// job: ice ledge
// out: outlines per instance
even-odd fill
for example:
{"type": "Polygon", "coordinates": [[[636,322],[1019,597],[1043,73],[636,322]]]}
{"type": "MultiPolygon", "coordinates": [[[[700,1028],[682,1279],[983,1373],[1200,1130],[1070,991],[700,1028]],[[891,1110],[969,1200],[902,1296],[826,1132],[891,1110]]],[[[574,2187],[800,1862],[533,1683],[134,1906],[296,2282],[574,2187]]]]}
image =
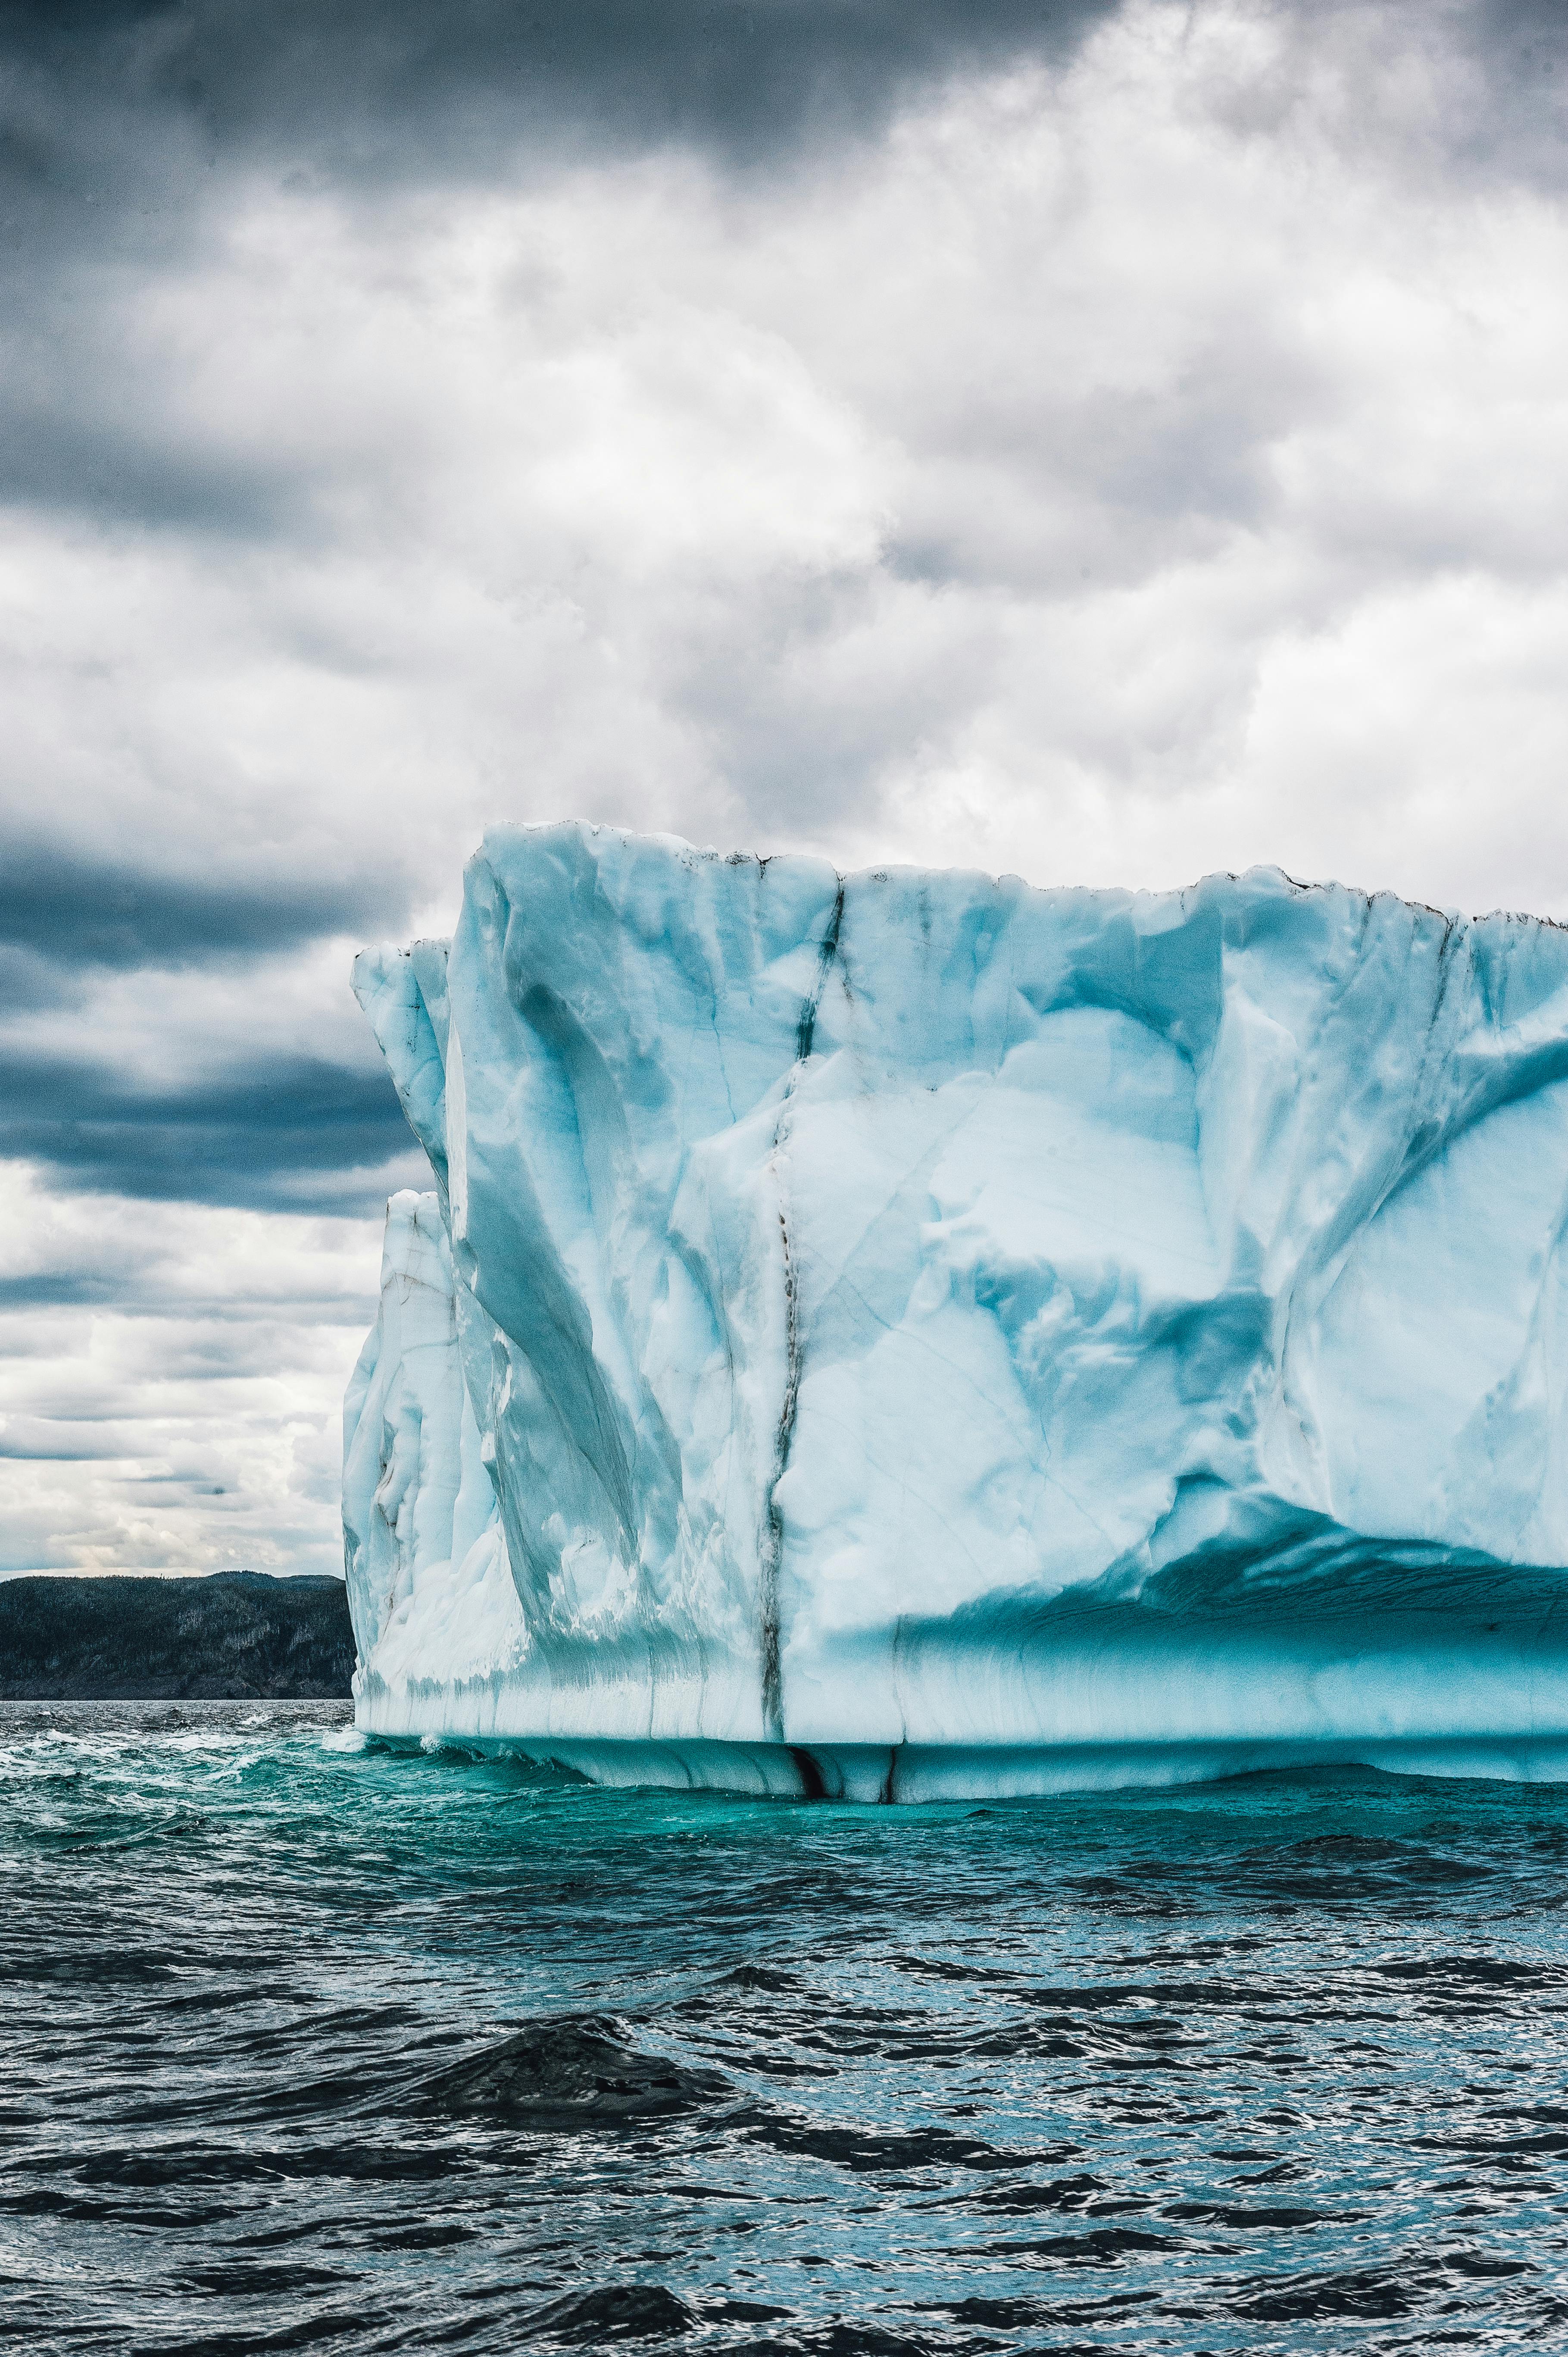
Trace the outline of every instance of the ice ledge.
{"type": "Polygon", "coordinates": [[[531,1738],[481,1733],[466,1728],[462,1696],[452,1696],[436,1727],[422,1737],[403,1727],[382,1729],[373,1710],[360,1717],[360,1725],[394,1745],[521,1757],[611,1788],[720,1792],[755,1798],[908,1804],[1005,1800],[1144,1788],[1186,1786],[1266,1771],[1354,1765],[1402,1775],[1535,1782],[1568,1781],[1568,1737],[1520,1739],[1459,1738],[1411,1741],[1348,1740],[1005,1747],[730,1744],[693,1738],[667,1741],[531,1738]]]}
{"type": "Polygon", "coordinates": [[[1398,1598],[1348,1583],[1342,1567],[1268,1604],[1209,1586],[1185,1601],[1168,1588],[1155,1600],[1065,1599],[1012,1635],[929,1631],[924,1663],[910,1643],[902,1706],[926,1739],[842,1740],[825,1716],[787,1743],[727,1738],[704,1731],[735,1717],[736,1701],[694,1678],[660,1690],[624,1672],[587,1687],[554,1685],[525,1654],[480,1674],[446,1678],[362,1669],[356,1682],[358,1724],[391,1740],[454,1742],[551,1760],[598,1781],[872,1802],[976,1798],[1201,1781],[1264,1768],[1355,1763],[1403,1773],[1556,1781],[1568,1775],[1568,1629],[1558,1625],[1546,1577],[1484,1566],[1430,1562],[1398,1598]]]}

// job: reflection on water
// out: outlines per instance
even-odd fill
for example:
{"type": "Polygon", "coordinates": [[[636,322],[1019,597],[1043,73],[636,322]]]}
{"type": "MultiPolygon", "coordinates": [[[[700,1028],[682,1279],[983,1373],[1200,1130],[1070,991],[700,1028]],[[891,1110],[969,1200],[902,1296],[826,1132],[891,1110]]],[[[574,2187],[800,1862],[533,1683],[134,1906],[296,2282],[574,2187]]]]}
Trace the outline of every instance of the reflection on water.
{"type": "Polygon", "coordinates": [[[1421,1781],[1340,1770],[1037,1803],[888,1810],[603,1792],[517,1762],[367,1747],[335,1705],[0,1705],[5,2276],[0,2335],[29,2352],[210,2352],[667,2349],[761,2352],[1493,2351],[1568,2346],[1567,1787],[1421,1781]]]}

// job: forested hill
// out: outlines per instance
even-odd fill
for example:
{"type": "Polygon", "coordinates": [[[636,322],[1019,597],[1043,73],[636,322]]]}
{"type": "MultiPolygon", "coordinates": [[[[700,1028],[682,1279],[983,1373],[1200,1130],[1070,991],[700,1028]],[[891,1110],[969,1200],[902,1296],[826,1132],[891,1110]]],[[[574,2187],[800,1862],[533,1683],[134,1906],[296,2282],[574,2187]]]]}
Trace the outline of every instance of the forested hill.
{"type": "Polygon", "coordinates": [[[0,1699],[174,1699],[347,1697],[354,1663],[354,1646],[343,1583],[329,1577],[282,1577],[242,1571],[198,1577],[28,1576],[0,1582],[0,1699]]]}

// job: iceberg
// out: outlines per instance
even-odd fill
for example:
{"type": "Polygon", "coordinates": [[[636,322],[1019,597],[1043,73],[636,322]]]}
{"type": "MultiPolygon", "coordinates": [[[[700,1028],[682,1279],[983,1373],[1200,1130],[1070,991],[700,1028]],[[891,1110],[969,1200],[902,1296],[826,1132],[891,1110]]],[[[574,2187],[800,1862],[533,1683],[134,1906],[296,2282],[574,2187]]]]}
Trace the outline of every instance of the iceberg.
{"type": "Polygon", "coordinates": [[[1262,869],[1172,892],[1031,888],[1018,879],[714,854],[671,838],[567,824],[493,829],[470,864],[453,940],[364,952],[354,982],[434,1179],[389,1204],[380,1313],[346,1396],[343,1513],[360,1726],[392,1738],[507,1745],[603,1779],[884,1801],[1036,1792],[1319,1760],[1534,1778],[1568,1774],[1568,930],[1522,916],[1462,917],[1262,869]]]}

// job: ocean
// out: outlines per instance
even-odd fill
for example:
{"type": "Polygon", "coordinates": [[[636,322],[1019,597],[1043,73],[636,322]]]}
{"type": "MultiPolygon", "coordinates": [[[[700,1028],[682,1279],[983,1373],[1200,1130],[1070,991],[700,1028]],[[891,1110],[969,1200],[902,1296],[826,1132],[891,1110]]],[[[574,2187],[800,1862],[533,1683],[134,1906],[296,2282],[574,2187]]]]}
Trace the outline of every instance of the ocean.
{"type": "Polygon", "coordinates": [[[1568,2348],[1568,1789],[1317,1770],[1032,1803],[882,1808],[600,1790],[520,1761],[366,1745],[343,1705],[5,1705],[0,1707],[4,2341],[37,2356],[252,2357],[262,2352],[725,2351],[734,2357],[924,2357],[924,2352],[1391,2352],[1568,2348]]]}

